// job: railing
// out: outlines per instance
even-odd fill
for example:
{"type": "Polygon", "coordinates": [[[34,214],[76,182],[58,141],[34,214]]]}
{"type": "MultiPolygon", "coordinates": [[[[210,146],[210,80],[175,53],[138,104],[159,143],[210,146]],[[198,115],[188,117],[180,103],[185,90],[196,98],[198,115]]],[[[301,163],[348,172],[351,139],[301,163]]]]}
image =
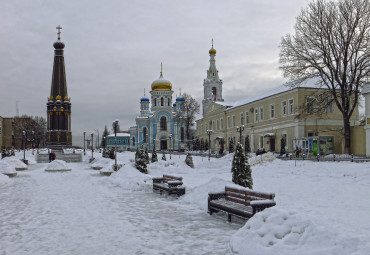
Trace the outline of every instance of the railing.
{"type": "Polygon", "coordinates": [[[278,158],[282,160],[310,160],[319,162],[322,161],[326,162],[330,161],[334,162],[339,161],[362,162],[370,162],[370,158],[369,158],[364,155],[356,155],[350,154],[352,155],[346,154],[332,154],[321,156],[323,155],[309,156],[301,155],[297,157],[291,153],[287,155],[289,156],[283,155],[285,156],[276,156],[276,158],[278,158]]]}

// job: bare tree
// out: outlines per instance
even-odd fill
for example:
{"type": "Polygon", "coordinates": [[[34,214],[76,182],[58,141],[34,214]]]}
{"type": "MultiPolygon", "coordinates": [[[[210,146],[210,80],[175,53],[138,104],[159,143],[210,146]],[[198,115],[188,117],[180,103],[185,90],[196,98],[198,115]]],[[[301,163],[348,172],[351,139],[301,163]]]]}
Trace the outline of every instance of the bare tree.
{"type": "Polygon", "coordinates": [[[359,94],[363,85],[368,81],[370,68],[369,37],[370,17],[369,0],[344,0],[334,1],[316,0],[308,4],[307,8],[303,9],[297,18],[294,37],[289,34],[282,38],[280,46],[280,67],[283,71],[285,77],[289,77],[293,81],[292,85],[297,86],[304,81],[316,77],[321,86],[330,90],[330,96],[342,114],[344,126],[345,152],[350,154],[350,119],[358,103],[359,94]]]}
{"type": "Polygon", "coordinates": [[[38,116],[34,117],[25,115],[20,116],[22,117],[14,117],[14,134],[15,132],[14,139],[15,139],[14,143],[16,148],[21,148],[22,132],[25,131],[25,137],[23,137],[26,142],[33,142],[34,146],[38,147],[44,144],[45,140],[45,135],[47,123],[46,119],[38,116]]]}
{"type": "Polygon", "coordinates": [[[185,123],[185,129],[186,139],[188,142],[188,147],[190,146],[191,132],[190,133],[191,128],[194,124],[195,119],[200,110],[200,106],[198,102],[190,95],[186,93],[185,92],[182,96],[184,100],[182,104],[182,108],[178,111],[177,112],[179,119],[185,123]]]}

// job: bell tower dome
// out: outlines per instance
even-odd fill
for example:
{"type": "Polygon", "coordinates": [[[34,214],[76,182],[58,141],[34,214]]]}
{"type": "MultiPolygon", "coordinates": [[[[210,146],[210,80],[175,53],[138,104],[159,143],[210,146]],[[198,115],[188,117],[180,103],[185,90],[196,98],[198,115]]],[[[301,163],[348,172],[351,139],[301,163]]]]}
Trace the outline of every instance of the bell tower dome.
{"type": "Polygon", "coordinates": [[[212,40],[212,46],[210,50],[209,49],[210,61],[210,66],[208,70],[207,71],[207,78],[205,78],[203,83],[204,91],[204,99],[202,100],[203,112],[203,116],[206,111],[210,105],[212,101],[225,101],[222,97],[222,86],[223,82],[222,81],[219,77],[218,71],[215,64],[216,60],[215,61],[216,51],[213,46],[213,38],[212,40]]]}

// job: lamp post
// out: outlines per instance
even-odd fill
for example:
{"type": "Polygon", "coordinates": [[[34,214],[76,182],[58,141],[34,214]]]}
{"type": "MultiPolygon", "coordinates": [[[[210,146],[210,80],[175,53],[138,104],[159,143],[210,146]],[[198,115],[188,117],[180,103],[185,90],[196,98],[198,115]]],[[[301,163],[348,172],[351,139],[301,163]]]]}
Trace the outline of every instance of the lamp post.
{"type": "Polygon", "coordinates": [[[170,161],[171,159],[171,146],[172,142],[171,144],[172,138],[172,134],[169,135],[170,145],[170,161]]]}
{"type": "Polygon", "coordinates": [[[99,131],[100,130],[96,129],[93,131],[97,131],[97,136],[98,134],[96,144],[97,144],[96,148],[97,148],[101,147],[99,145],[99,131]]]}
{"type": "Polygon", "coordinates": [[[86,132],[83,132],[84,138],[84,155],[86,155],[85,147],[85,143],[86,139],[85,138],[86,132]]]}
{"type": "Polygon", "coordinates": [[[210,161],[211,148],[210,139],[211,133],[214,131],[210,130],[208,130],[206,131],[209,138],[208,145],[209,143],[208,147],[209,145],[209,156],[208,160],[210,161]]]}
{"type": "Polygon", "coordinates": [[[34,133],[36,132],[32,131],[32,141],[31,139],[32,143],[32,155],[34,155],[34,133]]]}
{"type": "Polygon", "coordinates": [[[114,170],[116,171],[118,170],[117,165],[117,132],[118,124],[119,120],[117,118],[113,123],[114,130],[115,134],[115,142],[114,140],[115,146],[115,163],[114,170]]]}
{"type": "Polygon", "coordinates": [[[239,132],[240,136],[240,141],[239,141],[241,145],[242,143],[242,132],[244,131],[245,127],[244,125],[239,126],[241,127],[237,126],[237,132],[239,132]]]}
{"type": "Polygon", "coordinates": [[[23,145],[24,155],[23,162],[26,163],[25,156],[26,142],[25,135],[26,137],[26,131],[22,131],[22,141],[23,145]]]}
{"type": "Polygon", "coordinates": [[[107,143],[106,138],[106,136],[103,137],[104,141],[104,149],[103,147],[104,151],[106,147],[106,141],[107,143]]]}
{"type": "Polygon", "coordinates": [[[93,160],[94,159],[93,155],[94,149],[93,136],[95,134],[91,133],[91,142],[92,156],[91,160],[93,160]]]}

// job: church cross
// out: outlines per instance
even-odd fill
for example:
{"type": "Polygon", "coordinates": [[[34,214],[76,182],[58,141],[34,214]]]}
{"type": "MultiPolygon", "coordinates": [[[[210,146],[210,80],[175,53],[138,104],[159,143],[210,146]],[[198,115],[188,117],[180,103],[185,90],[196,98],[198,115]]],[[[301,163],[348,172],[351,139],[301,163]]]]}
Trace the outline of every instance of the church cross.
{"type": "Polygon", "coordinates": [[[58,27],[55,28],[58,30],[58,34],[57,32],[58,36],[58,40],[60,40],[60,36],[61,32],[60,31],[62,28],[59,24],[58,27]]]}

